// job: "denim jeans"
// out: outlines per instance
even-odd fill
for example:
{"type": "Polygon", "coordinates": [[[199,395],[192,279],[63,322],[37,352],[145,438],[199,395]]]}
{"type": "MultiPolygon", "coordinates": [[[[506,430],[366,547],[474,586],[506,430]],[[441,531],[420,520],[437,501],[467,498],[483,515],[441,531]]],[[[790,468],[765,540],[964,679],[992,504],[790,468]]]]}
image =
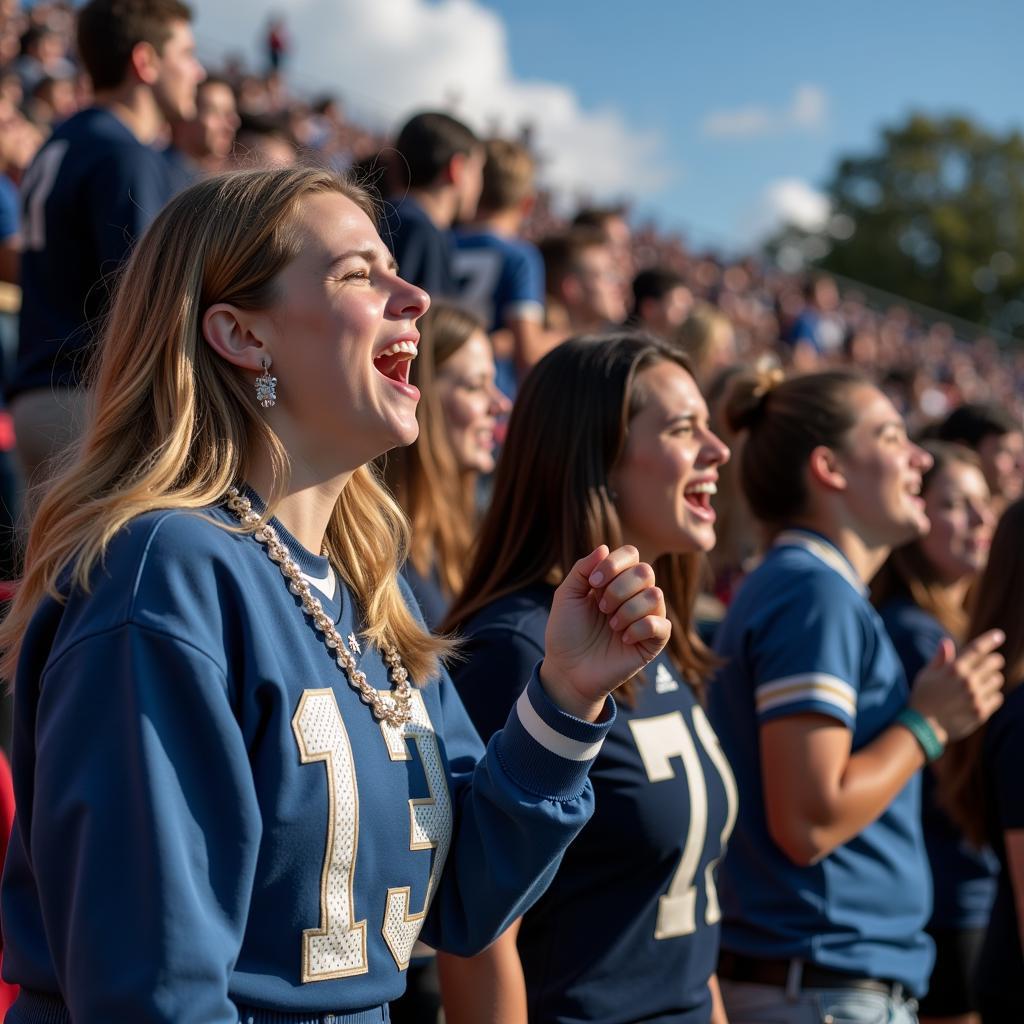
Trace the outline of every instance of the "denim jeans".
{"type": "Polygon", "coordinates": [[[783,987],[735,981],[722,978],[719,982],[729,1024],[919,1024],[914,1000],[859,989],[802,988],[788,995],[783,987]]]}

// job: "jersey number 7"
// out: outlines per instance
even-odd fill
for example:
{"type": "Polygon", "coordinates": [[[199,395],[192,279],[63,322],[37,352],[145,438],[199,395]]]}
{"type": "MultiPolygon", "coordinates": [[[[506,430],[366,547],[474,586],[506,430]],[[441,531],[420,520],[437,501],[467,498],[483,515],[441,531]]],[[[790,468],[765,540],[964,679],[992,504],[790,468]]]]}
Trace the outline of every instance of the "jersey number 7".
{"type": "MultiPolygon", "coordinates": [[[[696,876],[705,845],[708,820],[707,784],[694,739],[678,709],[668,714],[630,721],[629,725],[649,779],[652,783],[671,779],[675,773],[670,759],[677,757],[681,759],[688,787],[690,814],[682,857],[666,893],[660,897],[654,939],[671,938],[695,933],[697,895],[696,876]]],[[[694,730],[708,758],[720,774],[728,803],[727,819],[721,835],[721,846],[723,850],[735,824],[738,800],[734,778],[717,738],[701,707],[695,706],[692,711],[694,730]]],[[[705,923],[716,924],[721,915],[713,875],[716,859],[707,864],[704,875],[706,896],[705,923]]]]}

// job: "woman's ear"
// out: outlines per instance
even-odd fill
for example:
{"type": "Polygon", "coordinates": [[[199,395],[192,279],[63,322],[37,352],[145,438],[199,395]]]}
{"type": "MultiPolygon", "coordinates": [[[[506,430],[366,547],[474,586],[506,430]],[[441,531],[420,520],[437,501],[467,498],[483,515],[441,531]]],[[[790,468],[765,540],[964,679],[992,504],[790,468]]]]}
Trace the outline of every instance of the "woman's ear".
{"type": "Polygon", "coordinates": [[[810,454],[808,464],[808,470],[811,481],[830,491],[845,491],[849,484],[834,450],[822,444],[814,448],[810,454]]]}
{"type": "Polygon", "coordinates": [[[263,339],[264,330],[258,313],[242,309],[226,303],[217,303],[207,309],[202,318],[202,332],[205,340],[215,352],[228,362],[243,369],[258,371],[263,367],[265,361],[271,360],[271,354],[263,339]]]}

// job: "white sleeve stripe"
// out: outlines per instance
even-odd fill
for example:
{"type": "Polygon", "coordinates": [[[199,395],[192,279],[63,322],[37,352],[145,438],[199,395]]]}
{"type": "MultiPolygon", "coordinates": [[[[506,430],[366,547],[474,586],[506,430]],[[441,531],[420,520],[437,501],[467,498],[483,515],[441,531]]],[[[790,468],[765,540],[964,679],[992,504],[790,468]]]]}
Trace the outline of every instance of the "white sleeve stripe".
{"type": "Polygon", "coordinates": [[[763,712],[783,705],[811,699],[833,704],[852,717],[856,717],[856,691],[847,683],[839,678],[825,674],[812,673],[787,677],[757,687],[755,698],[757,712],[763,712]]]}
{"type": "Polygon", "coordinates": [[[549,751],[565,759],[582,762],[593,760],[601,749],[603,739],[591,743],[575,740],[565,736],[547,724],[540,716],[530,701],[527,690],[524,690],[517,701],[516,707],[517,715],[524,729],[536,742],[549,751]]]}
{"type": "Polygon", "coordinates": [[[542,322],[544,315],[544,305],[534,300],[524,300],[507,304],[502,311],[503,320],[519,319],[542,322]]]}

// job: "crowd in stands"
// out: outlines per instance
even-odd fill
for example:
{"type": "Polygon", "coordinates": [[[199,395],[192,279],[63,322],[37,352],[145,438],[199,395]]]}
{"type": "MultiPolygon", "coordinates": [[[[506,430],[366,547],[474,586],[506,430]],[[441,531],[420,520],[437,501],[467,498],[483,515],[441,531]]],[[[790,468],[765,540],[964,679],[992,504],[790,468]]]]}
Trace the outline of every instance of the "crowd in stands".
{"type": "Polygon", "coordinates": [[[785,273],[760,256],[707,252],[616,205],[566,204],[546,191],[528,138],[481,137],[451,112],[418,111],[387,137],[353,122],[336,94],[304,95],[288,77],[294,41],[283,18],[267,23],[262,71],[234,58],[203,68],[182,0],[91,0],[86,4],[0,0],[0,492],[5,516],[3,669],[15,677],[14,807],[0,758],[0,808],[16,815],[2,905],[13,1024],[73,1020],[385,1021],[447,1024],[658,1021],[687,1024],[876,1020],[993,1024],[1024,1019],[1020,907],[1024,905],[1024,627],[1024,348],[820,272],[785,273]],[[106,944],[82,941],[106,899],[122,913],[141,908],[141,936],[110,926],[106,944]],[[401,782],[357,784],[357,763],[392,769],[415,749],[422,765],[401,782]],[[83,753],[78,732],[108,680],[115,694],[83,753]],[[349,683],[302,691],[326,665],[321,646],[349,683]],[[312,799],[309,761],[327,766],[312,799]],[[441,676],[411,696],[408,677],[441,676]],[[392,881],[392,859],[416,881],[392,881]]]}

